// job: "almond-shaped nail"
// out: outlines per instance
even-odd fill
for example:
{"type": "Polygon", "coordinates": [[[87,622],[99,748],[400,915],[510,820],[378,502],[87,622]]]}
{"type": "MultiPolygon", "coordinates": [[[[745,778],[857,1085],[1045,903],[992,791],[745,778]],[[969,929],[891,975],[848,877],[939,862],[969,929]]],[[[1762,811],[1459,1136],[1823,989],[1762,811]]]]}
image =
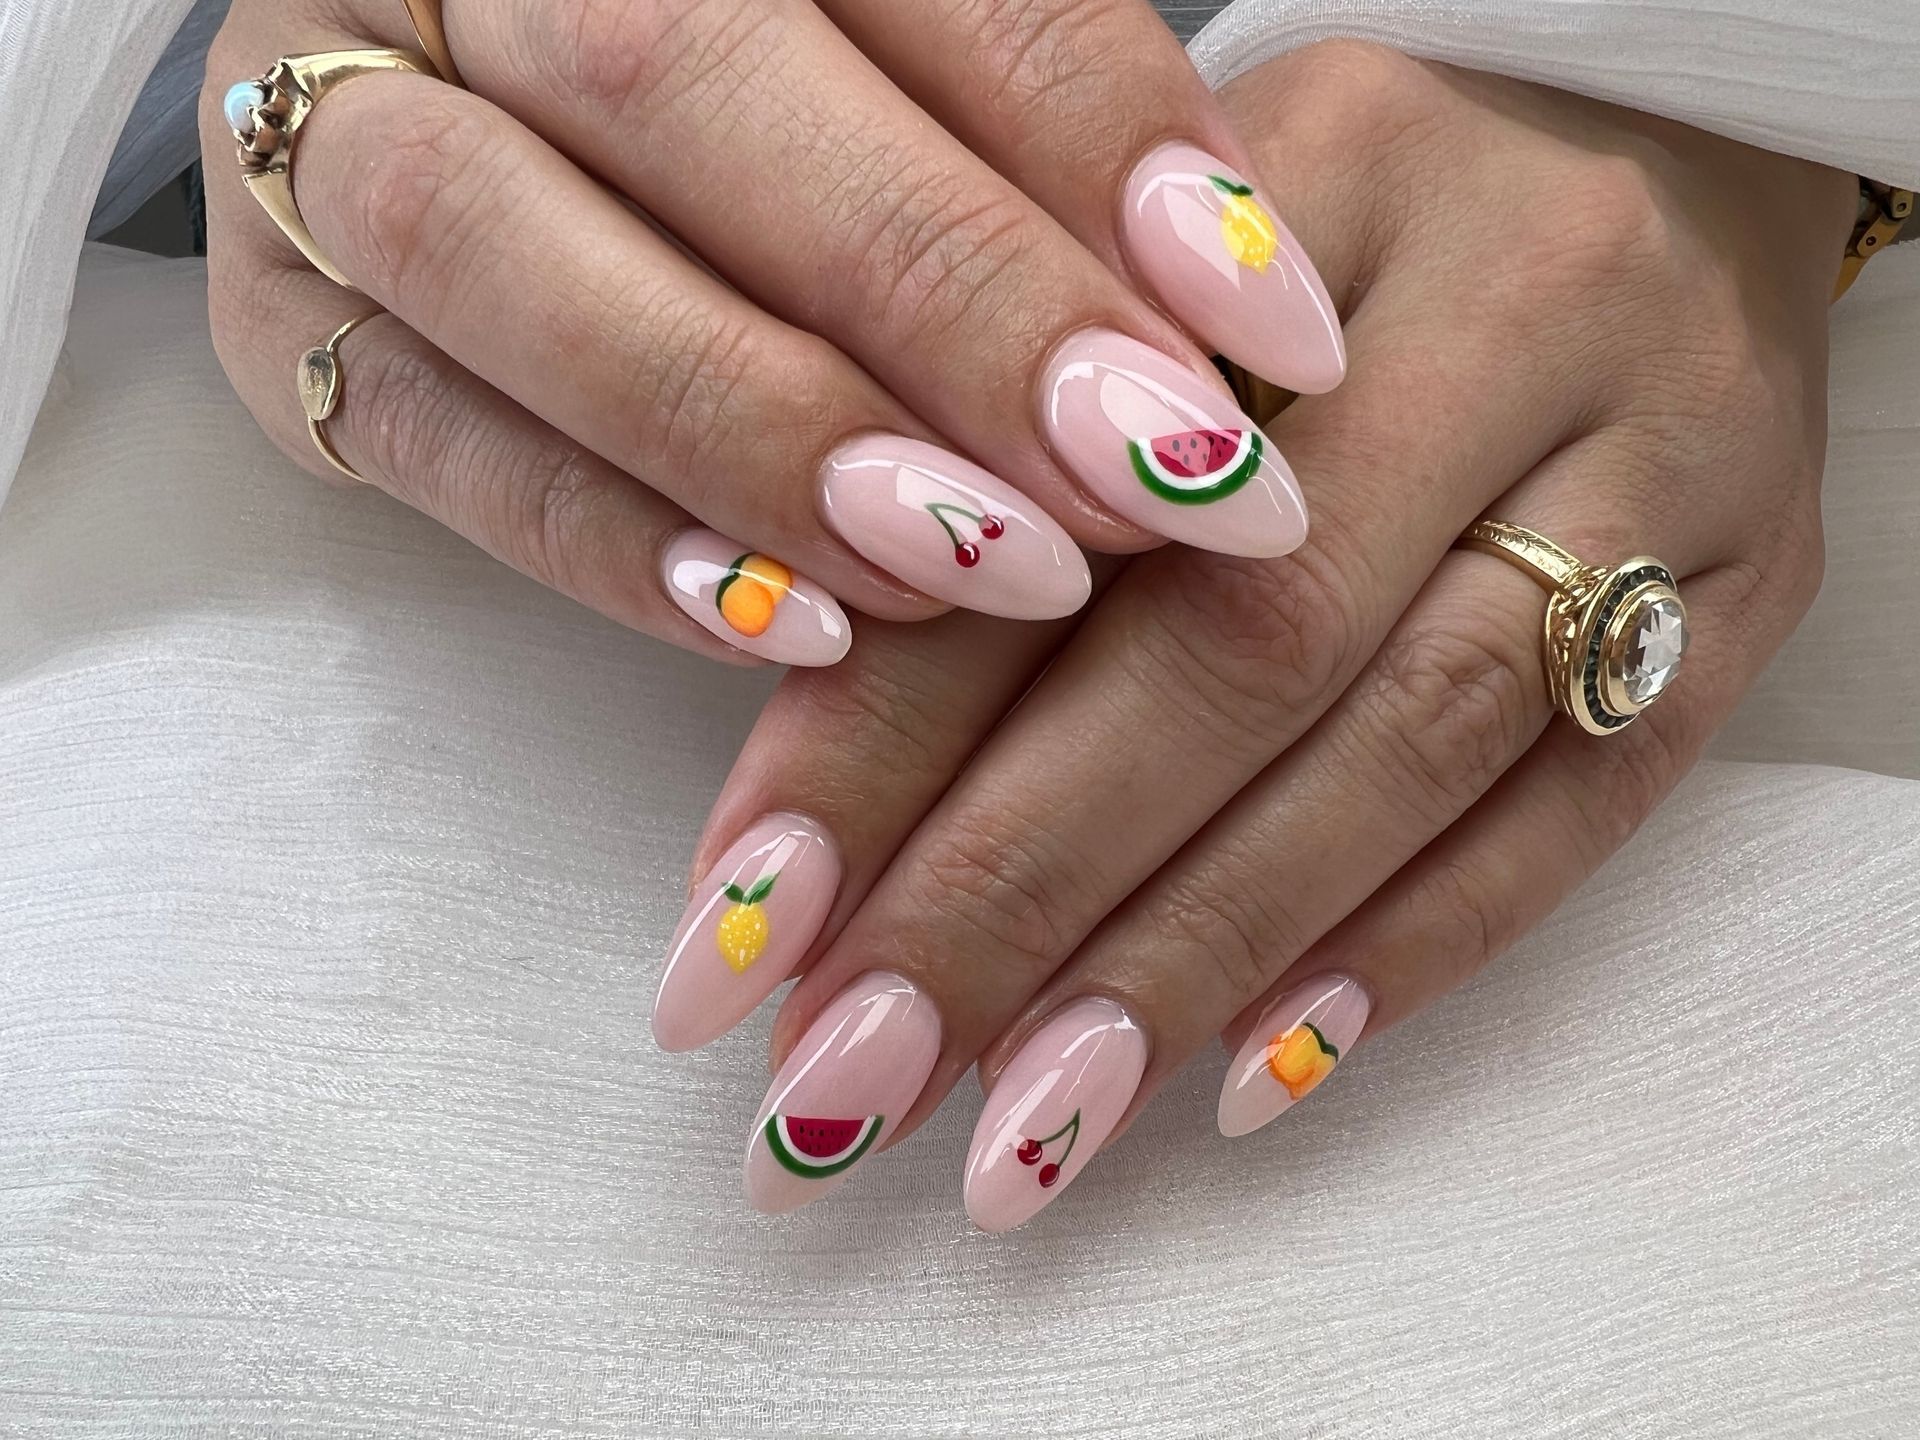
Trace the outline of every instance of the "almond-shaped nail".
{"type": "Polygon", "coordinates": [[[1262,1127],[1312,1092],[1326,1077],[1363,1031],[1371,1005],[1366,989],[1354,979],[1337,975],[1322,975],[1293,988],[1266,1009],[1231,1064],[1219,1101],[1217,1126],[1225,1137],[1242,1136],[1262,1127]]]}
{"type": "Polygon", "coordinates": [[[1129,259],[1171,312],[1214,348],[1259,376],[1291,391],[1315,395],[1334,388],[1346,374],[1346,351],[1337,311],[1309,257],[1276,215],[1273,204],[1240,173],[1193,145],[1173,142],[1155,149],[1139,163],[1126,186],[1120,234],[1129,259]]]}
{"type": "Polygon", "coordinates": [[[1003,1070],[976,1127],[966,1166],[964,1197],[969,1217],[982,1231],[1001,1232],[1020,1225],[1061,1194],[1097,1152],[1133,1100],[1147,1061],[1146,1037],[1116,1002],[1090,997],[1068,1005],[1038,1028],[1003,1070]]]}
{"type": "Polygon", "coordinates": [[[814,1202],[844,1183],[850,1170],[891,1134],[918,1097],[940,1053],[941,1022],[932,1000],[904,977],[886,972],[870,972],[851,983],[827,1005],[781,1068],[765,1098],[748,1143],[744,1177],[748,1202],[762,1213],[784,1213],[814,1202]]]}
{"type": "Polygon", "coordinates": [[[675,933],[654,1006],[652,1028],[657,1045],[672,1053],[706,1045],[738,1024],[790,974],[819,934],[839,884],[843,868],[834,841],[816,821],[796,814],[778,813],[760,818],[730,847],[700,884],[675,933]]]}
{"type": "Polygon", "coordinates": [[[745,548],[714,531],[694,526],[680,532],[667,545],[662,563],[664,581],[671,596],[691,618],[725,642],[770,661],[797,666],[827,666],[843,658],[851,643],[851,627],[845,614],[831,595],[778,560],[745,548]]]}
{"type": "Polygon", "coordinates": [[[1091,595],[1091,578],[1085,559],[1061,527],[1013,487],[957,454],[921,441],[885,435],[861,437],[835,450],[823,468],[822,499],[829,526],[864,558],[926,594],[978,612],[1015,619],[1052,619],[1076,612],[1091,595]]]}
{"type": "Polygon", "coordinates": [[[1269,440],[1219,387],[1151,347],[1115,331],[1090,327],[1071,336],[1053,354],[1042,382],[1042,425],[1053,454],[1085,487],[1117,513],[1161,535],[1208,551],[1251,557],[1274,557],[1296,550],[1307,534],[1306,509],[1294,477],[1269,440]]]}

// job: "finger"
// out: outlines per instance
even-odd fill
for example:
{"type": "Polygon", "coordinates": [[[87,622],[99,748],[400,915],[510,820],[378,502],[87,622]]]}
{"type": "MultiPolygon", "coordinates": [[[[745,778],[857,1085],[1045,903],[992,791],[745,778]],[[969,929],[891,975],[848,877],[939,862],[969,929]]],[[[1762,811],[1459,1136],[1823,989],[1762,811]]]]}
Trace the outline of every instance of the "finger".
{"type": "Polygon", "coordinates": [[[822,0],[822,9],[939,123],[1046,209],[1071,235],[1117,270],[1134,275],[1207,345],[1288,391],[1319,394],[1338,384],[1346,369],[1340,322],[1317,270],[1272,204],[1249,180],[1255,167],[1227,118],[1160,15],[1141,0],[983,0],[967,5],[902,6],[889,0],[822,0]]]}
{"type": "Polygon", "coordinates": [[[1425,358],[1428,322],[1445,326],[1452,317],[1411,317],[1384,283],[1349,331],[1358,364],[1348,385],[1290,409],[1277,423],[1332,481],[1314,535],[1294,557],[1262,565],[1167,551],[1134,561],[1043,678],[922,825],[864,905],[783,1005],[774,1050],[792,1064],[810,1045],[799,1038],[826,1002],[867,968],[884,967],[926,991],[942,1021],[943,1044],[930,1082],[916,1095],[893,1094],[887,1114],[912,1105],[897,1131],[911,1131],[1087,934],[1334,701],[1461,530],[1572,421],[1568,388],[1546,370],[1508,367],[1460,374],[1458,384],[1482,387],[1480,403],[1464,411],[1415,387],[1439,384],[1425,358]]]}
{"type": "Polygon", "coordinates": [[[830,670],[794,672],[775,690],[733,768],[695,858],[696,882],[670,944],[653,1011],[653,1038],[668,1052],[697,1048],[726,1033],[829,942],[906,837],[998,719],[1014,704],[1061,639],[1068,624],[1015,625],[974,615],[956,614],[909,627],[865,623],[850,656],[830,670]]]}
{"type": "MultiPolygon", "coordinates": [[[[355,474],[441,522],[533,579],[635,629],[700,653],[742,662],[754,657],[802,666],[831,664],[845,653],[852,631],[833,597],[809,580],[786,571],[775,587],[770,562],[759,556],[729,588],[740,593],[716,599],[717,586],[745,546],[697,525],[684,512],[493,391],[392,316],[375,314],[338,344],[339,406],[324,422],[324,435],[355,474]],[[766,623],[747,623],[748,587],[766,594],[766,623]]],[[[243,398],[289,456],[316,474],[334,475],[307,430],[295,383],[302,354],[371,307],[310,270],[274,267],[257,274],[244,291],[222,286],[215,327],[229,346],[244,332],[248,361],[233,368],[243,398]],[[248,326],[248,316],[275,315],[273,327],[248,326]]]]}
{"type": "Polygon", "coordinates": [[[1174,431],[1251,431],[1199,349],[1026,196],[933,123],[811,6],[765,1],[610,6],[579,0],[474,0],[448,16],[452,46],[468,80],[626,194],[766,311],[832,341],[959,447],[1048,508],[1078,538],[1104,549],[1140,549],[1142,530],[1232,553],[1279,554],[1297,543],[1303,526],[1298,491],[1276,453],[1257,456],[1244,476],[1230,447],[1219,471],[1236,482],[1213,506],[1168,501],[1138,481],[1126,445],[1167,433],[1127,434],[1121,413],[1058,414],[1050,393],[1063,353],[1076,339],[1094,345],[1104,364],[1172,390],[1188,413],[1174,431]]]}
{"type": "MultiPolygon", "coordinates": [[[[968,1210],[988,1229],[1018,1224],[1058,1193],[1037,1194],[1020,1169],[1016,1124],[1042,1127],[1064,1110],[1085,1109],[1085,1135],[1096,1147],[1273,979],[1480,799],[1527,750],[1551,714],[1538,644],[1540,594],[1508,566],[1487,572],[1480,556],[1453,556],[1371,668],[1310,739],[1249,788],[1159,876],[1133,896],[1029,1008],[1036,1019],[1098,999],[1142,1031],[1152,1057],[1129,1077],[1089,1072],[1076,1089],[1058,1085],[1037,1096],[1026,1076],[1059,1039],[1055,1022],[1015,1027],[988,1063],[1011,1053],[976,1132],[968,1169],[968,1210]]],[[[1220,1107],[1221,1129],[1230,1136],[1255,1128],[1320,1083],[1360,1034],[1375,993],[1366,981],[1322,974],[1272,1006],[1236,1057],[1220,1107]]],[[[1739,655],[1749,647],[1725,587],[1709,573],[1690,582],[1691,609],[1706,616],[1699,643],[1739,655]]],[[[1723,653],[1720,670],[1686,675],[1647,717],[1678,709],[1703,738],[1722,701],[1686,700],[1690,690],[1721,692],[1730,662],[1723,653]]],[[[1062,1168],[1061,1183],[1073,1179],[1083,1159],[1062,1168]]]]}
{"type": "Polygon", "coordinates": [[[643,480],[705,522],[812,575],[847,602],[888,618],[922,618],[936,608],[903,582],[909,575],[939,597],[1013,614],[1063,614],[1085,599],[1085,563],[1045,512],[984,471],[930,442],[930,433],[841,353],[761,313],[695,264],[517,122],[476,97],[412,74],[374,74],[331,89],[299,132],[292,160],[300,204],[319,246],[363,289],[467,368],[597,454],[643,480]],[[897,461],[898,479],[863,508],[835,507],[839,530],[862,541],[853,546],[825,526],[817,492],[830,461],[871,459],[877,449],[897,461]],[[966,568],[941,530],[942,516],[968,527],[992,521],[1001,534],[995,564],[966,568]],[[925,525],[906,530],[893,513],[911,506],[925,525]]]}

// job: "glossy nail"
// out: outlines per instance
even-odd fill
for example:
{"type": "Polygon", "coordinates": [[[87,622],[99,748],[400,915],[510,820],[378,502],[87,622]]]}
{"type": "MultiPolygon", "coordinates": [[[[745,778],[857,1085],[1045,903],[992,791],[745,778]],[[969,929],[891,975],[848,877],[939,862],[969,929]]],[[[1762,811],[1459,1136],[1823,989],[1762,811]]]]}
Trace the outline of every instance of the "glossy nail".
{"type": "Polygon", "coordinates": [[[1321,975],[1294,988],[1267,1008],[1232,1062],[1219,1100],[1218,1125],[1222,1134],[1233,1138],[1259,1129],[1306,1096],[1325,1079],[1363,1030],[1371,1005],[1366,991],[1355,979],[1337,975],[1321,975]]]}
{"type": "Polygon", "coordinates": [[[1121,235],[1129,259],[1173,314],[1224,355],[1278,386],[1313,395],[1334,388],[1345,375],[1346,357],[1339,315],[1311,261],[1277,216],[1270,201],[1236,171],[1191,144],[1170,143],[1154,150],[1137,165],[1125,190],[1121,235]]]}
{"type": "Polygon", "coordinates": [[[1080,609],[1091,593],[1088,564],[1065,532],[1042,510],[1003,481],[954,453],[927,443],[898,436],[878,435],[859,438],[837,449],[823,467],[822,501],[830,527],[864,558],[926,594],[978,612],[1018,619],[1058,618],[1080,609]]]}
{"type": "Polygon", "coordinates": [[[667,1052],[687,1051],[712,1042],[742,1020],[792,972],[816,938],[832,904],[843,871],[836,845],[816,821],[796,814],[778,813],[759,818],[727,851],[700,884],[675,933],[654,1006],[652,1024],[655,1042],[667,1052]]]}
{"type": "Polygon", "coordinates": [[[1254,557],[1282,556],[1300,546],[1307,533],[1306,509],[1294,478],[1269,440],[1218,386],[1143,343],[1108,329],[1088,328],[1068,337],[1051,358],[1042,382],[1042,426],[1056,458],[1113,511],[1168,538],[1220,553],[1254,557]]]}
{"type": "Polygon", "coordinates": [[[1061,1194],[1099,1150],[1132,1101],[1147,1061],[1146,1037],[1116,1002],[1090,997],[1071,1004],[1047,1020],[1021,1048],[1000,1075],[975,1130],[967,1162],[964,1195],[969,1217],[982,1230],[998,1233],[1020,1225],[1061,1194]]]}
{"type": "Polygon", "coordinates": [[[771,661],[798,666],[829,666],[845,656],[851,642],[851,625],[836,600],[816,584],[796,574],[778,560],[750,551],[714,531],[694,526],[678,533],[667,545],[661,568],[668,592],[691,618],[727,643],[771,661]]]}
{"type": "Polygon", "coordinates": [[[818,1017],[781,1068],[765,1098],[748,1143],[744,1178],[748,1203],[763,1213],[785,1213],[815,1201],[843,1184],[850,1170],[890,1135],[918,1097],[939,1055],[941,1024],[932,1000],[904,977],[886,972],[869,972],[841,991],[818,1017]]]}

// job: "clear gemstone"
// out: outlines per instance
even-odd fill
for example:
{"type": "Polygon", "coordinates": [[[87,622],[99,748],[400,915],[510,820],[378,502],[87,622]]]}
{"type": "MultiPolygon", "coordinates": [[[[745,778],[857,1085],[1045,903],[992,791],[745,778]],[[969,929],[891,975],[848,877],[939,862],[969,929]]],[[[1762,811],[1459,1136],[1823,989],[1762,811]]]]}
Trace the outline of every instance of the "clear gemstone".
{"type": "Polygon", "coordinates": [[[1656,698],[1671,682],[1678,671],[1687,643],[1684,613],[1678,602],[1669,596],[1640,601],[1629,619],[1623,678],[1627,695],[1635,704],[1644,705],[1656,698]]]}
{"type": "Polygon", "coordinates": [[[231,129],[248,134],[254,127],[250,112],[253,107],[264,104],[269,97],[265,86],[256,80],[235,84],[226,93],[224,100],[224,115],[231,129]]]}

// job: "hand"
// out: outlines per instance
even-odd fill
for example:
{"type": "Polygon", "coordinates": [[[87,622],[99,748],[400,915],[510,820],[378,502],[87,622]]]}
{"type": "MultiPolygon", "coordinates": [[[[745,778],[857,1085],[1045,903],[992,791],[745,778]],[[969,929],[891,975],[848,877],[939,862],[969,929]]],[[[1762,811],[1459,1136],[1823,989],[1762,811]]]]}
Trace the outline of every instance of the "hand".
{"type": "Polygon", "coordinates": [[[1547,913],[1625,840],[1686,769],[1809,605],[1819,583],[1826,304],[1853,209],[1850,177],[1568,95],[1338,42],[1269,63],[1224,93],[1344,309],[1353,373],[1336,393],[1297,402],[1269,430],[1305,475],[1316,519],[1311,539],[1287,559],[1247,562],[1175,547],[1130,561],[1078,627],[1010,628],[960,614],[911,631],[875,625],[839,672],[788,678],[762,718],[709,825],[698,884],[659,994],[655,1032],[670,1049],[710,1040],[797,967],[807,970],[775,1024],[775,1079],[747,1154],[749,1198],[762,1209],[792,1209],[844,1180],[841,1162],[907,1135],[977,1060],[990,1093],[967,1166],[968,1211],[989,1230],[1019,1223],[1057,1195],[1169,1077],[1217,1034],[1237,1048],[1219,1104],[1223,1132],[1252,1131],[1304,1096],[1355,1046],[1456,986],[1547,913]],[[1678,679],[1629,729],[1598,739],[1553,716],[1540,649],[1545,592],[1506,562],[1452,546],[1482,514],[1540,530],[1591,563],[1655,554],[1679,576],[1692,644],[1678,679]],[[778,874],[752,921],[728,920],[716,887],[778,874]],[[755,930],[755,962],[736,973],[712,955],[714,924],[755,930]]]}
{"type": "MultiPolygon", "coordinates": [[[[949,604],[1020,618],[1064,616],[1087,599],[1088,571],[1073,542],[1131,551],[1160,534],[1242,554],[1282,554],[1305,533],[1297,488],[1277,449],[1262,450],[1199,347],[1127,283],[1137,280],[1209,344],[1308,391],[1337,383],[1345,361],[1332,306],[1304,254],[1245,184],[1243,150],[1176,42],[1143,0],[997,0],[957,7],[933,1],[449,0],[443,19],[467,91],[407,72],[360,75],[323,96],[291,144],[299,207],[321,251],[389,314],[342,341],[345,398],[326,433],[354,470],[533,576],[627,624],[709,653],[828,665],[844,653],[851,633],[837,600],[892,621],[925,618],[949,604]],[[1083,397],[1104,386],[1165,431],[1235,433],[1248,453],[1232,495],[1209,507],[1164,501],[1137,480],[1115,418],[1083,397]]],[[[317,275],[244,191],[230,155],[258,92],[228,89],[289,53],[417,43],[398,0],[237,0],[214,48],[203,102],[214,340],[238,391],[287,453],[324,475],[291,384],[297,357],[371,305],[317,275]]]]}

